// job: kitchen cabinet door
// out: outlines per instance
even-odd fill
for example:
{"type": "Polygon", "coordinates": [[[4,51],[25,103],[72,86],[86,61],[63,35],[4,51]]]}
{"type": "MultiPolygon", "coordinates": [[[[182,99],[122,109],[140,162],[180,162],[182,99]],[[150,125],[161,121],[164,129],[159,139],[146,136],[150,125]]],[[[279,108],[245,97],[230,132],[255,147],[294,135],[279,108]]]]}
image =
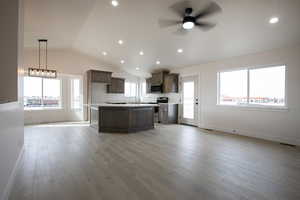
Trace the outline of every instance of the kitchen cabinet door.
{"type": "Polygon", "coordinates": [[[163,84],[163,77],[164,73],[162,72],[157,72],[159,73],[154,73],[152,74],[151,83],[153,85],[159,85],[163,84]]]}
{"type": "Polygon", "coordinates": [[[112,72],[110,72],[100,71],[92,70],[90,71],[91,75],[91,82],[105,83],[110,84],[111,84],[111,82],[112,76],[111,78],[112,72]]]}
{"type": "Polygon", "coordinates": [[[159,122],[163,124],[167,124],[178,123],[178,104],[160,104],[159,107],[159,122]]]}
{"type": "Polygon", "coordinates": [[[163,92],[166,93],[178,93],[178,83],[179,75],[177,74],[167,74],[166,76],[165,74],[164,81],[163,92]]]}
{"type": "Polygon", "coordinates": [[[112,78],[111,83],[110,85],[107,85],[107,92],[110,93],[116,93],[123,94],[125,91],[125,79],[119,78],[112,78]]]}

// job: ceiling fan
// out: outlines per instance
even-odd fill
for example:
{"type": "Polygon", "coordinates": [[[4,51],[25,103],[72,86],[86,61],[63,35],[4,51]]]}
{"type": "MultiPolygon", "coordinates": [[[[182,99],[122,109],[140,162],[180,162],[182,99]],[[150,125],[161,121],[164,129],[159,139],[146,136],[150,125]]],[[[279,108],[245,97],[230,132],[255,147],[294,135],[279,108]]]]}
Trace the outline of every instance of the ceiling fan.
{"type": "Polygon", "coordinates": [[[217,24],[207,22],[203,22],[201,19],[212,15],[218,13],[222,11],[221,7],[216,3],[215,2],[211,2],[204,7],[204,8],[197,12],[194,12],[194,10],[191,5],[191,1],[183,1],[176,3],[168,8],[172,11],[178,16],[182,19],[177,20],[163,19],[159,19],[159,24],[161,28],[164,28],[177,25],[181,25],[180,30],[179,28],[178,33],[184,34],[187,33],[187,30],[191,30],[195,27],[197,27],[203,30],[207,30],[212,28],[217,24]]]}

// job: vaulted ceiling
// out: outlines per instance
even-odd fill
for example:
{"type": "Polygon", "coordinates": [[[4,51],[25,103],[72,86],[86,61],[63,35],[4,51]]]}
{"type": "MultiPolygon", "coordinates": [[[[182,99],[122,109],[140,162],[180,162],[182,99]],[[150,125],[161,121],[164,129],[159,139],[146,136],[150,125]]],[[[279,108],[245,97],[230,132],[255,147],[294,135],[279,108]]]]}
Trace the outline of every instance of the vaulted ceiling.
{"type": "MultiPolygon", "coordinates": [[[[176,15],[169,10],[170,6],[180,0],[119,0],[119,6],[113,7],[110,0],[25,0],[25,47],[36,47],[38,38],[49,38],[49,48],[71,48],[89,55],[97,57],[104,61],[128,70],[134,70],[138,67],[143,71],[149,71],[163,67],[169,68],[183,66],[187,66],[235,56],[259,52],[284,46],[300,43],[300,0],[215,0],[222,7],[223,12],[207,19],[207,21],[218,23],[216,27],[208,31],[194,29],[184,36],[173,34],[179,27],[173,27],[165,29],[161,29],[158,24],[158,19],[178,19],[176,15]],[[269,24],[269,19],[273,16],[279,17],[279,24],[269,24]],[[183,49],[183,54],[176,53],[179,48],[183,49]],[[123,46],[118,44],[118,40],[124,40],[123,46]],[[157,60],[161,62],[160,66],[155,64],[157,60]],[[140,50],[144,52],[143,56],[139,55],[140,50]],[[107,52],[106,56],[102,55],[103,51],[107,52]],[[125,63],[121,64],[122,59],[125,63]]],[[[207,0],[192,0],[195,7],[200,9],[207,0]]]]}

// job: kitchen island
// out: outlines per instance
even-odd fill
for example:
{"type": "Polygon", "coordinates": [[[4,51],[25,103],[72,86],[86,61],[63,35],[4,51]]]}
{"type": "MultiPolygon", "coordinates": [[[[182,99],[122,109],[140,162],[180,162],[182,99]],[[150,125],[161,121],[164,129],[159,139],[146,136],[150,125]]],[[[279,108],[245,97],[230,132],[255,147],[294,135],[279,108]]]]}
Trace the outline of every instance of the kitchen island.
{"type": "Polygon", "coordinates": [[[110,133],[129,133],[141,131],[145,130],[154,129],[154,108],[158,104],[95,104],[90,106],[91,110],[91,126],[98,129],[99,132],[110,133]]]}

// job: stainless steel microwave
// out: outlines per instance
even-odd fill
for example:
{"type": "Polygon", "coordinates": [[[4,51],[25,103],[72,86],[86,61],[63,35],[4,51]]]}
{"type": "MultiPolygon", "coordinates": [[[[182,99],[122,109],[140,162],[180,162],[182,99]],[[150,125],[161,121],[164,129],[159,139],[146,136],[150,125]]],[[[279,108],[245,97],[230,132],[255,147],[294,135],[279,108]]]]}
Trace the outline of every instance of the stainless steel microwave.
{"type": "Polygon", "coordinates": [[[161,85],[152,85],[151,88],[151,93],[162,93],[163,91],[163,86],[161,85]]]}

